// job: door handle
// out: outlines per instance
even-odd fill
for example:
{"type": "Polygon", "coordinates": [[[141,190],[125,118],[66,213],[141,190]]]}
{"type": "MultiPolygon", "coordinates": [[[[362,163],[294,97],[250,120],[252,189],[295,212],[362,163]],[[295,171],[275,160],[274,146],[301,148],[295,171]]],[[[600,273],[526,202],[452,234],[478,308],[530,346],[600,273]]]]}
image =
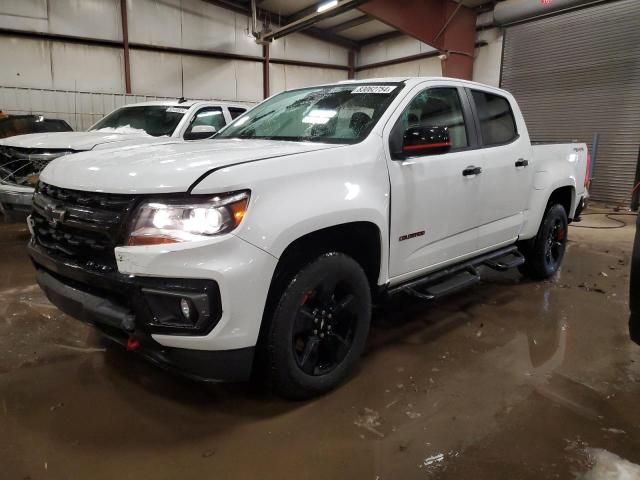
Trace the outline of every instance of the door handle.
{"type": "Polygon", "coordinates": [[[481,167],[472,166],[468,166],[462,171],[462,175],[465,176],[477,175],[481,173],[482,171],[481,167]]]}
{"type": "Polygon", "coordinates": [[[518,167],[524,167],[528,166],[529,163],[528,160],[520,158],[515,162],[515,166],[518,167]]]}

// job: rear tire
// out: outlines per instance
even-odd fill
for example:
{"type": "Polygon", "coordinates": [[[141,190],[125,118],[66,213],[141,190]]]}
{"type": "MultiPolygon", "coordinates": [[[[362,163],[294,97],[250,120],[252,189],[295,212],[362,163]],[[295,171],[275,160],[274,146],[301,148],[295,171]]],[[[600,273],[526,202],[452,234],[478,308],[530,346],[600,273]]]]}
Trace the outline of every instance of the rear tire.
{"type": "Polygon", "coordinates": [[[568,226],[567,214],[563,206],[559,204],[555,204],[548,207],[535,238],[522,243],[519,247],[525,258],[525,263],[519,267],[520,272],[527,277],[538,280],[550,279],[559,269],[566,249],[568,226]]]}
{"type": "Polygon", "coordinates": [[[344,254],[335,252],[321,255],[295,272],[283,290],[276,306],[268,329],[266,350],[268,363],[267,382],[274,392],[288,399],[304,399],[319,395],[336,387],[349,375],[364,349],[369,330],[371,315],[371,293],[367,277],[361,266],[352,258],[344,254]]]}

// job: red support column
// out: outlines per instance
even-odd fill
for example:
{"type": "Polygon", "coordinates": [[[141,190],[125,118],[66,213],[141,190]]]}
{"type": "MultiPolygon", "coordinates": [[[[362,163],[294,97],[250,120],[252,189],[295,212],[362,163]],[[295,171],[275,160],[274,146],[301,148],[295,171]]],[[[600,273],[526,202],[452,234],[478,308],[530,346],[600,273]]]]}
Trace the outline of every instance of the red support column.
{"type": "Polygon", "coordinates": [[[125,90],[127,94],[131,94],[131,86],[130,63],[129,47],[128,32],[128,24],[127,7],[126,0],[121,0],[120,5],[121,10],[122,28],[122,39],[124,62],[125,90]]]}
{"type": "Polygon", "coordinates": [[[357,7],[362,11],[395,28],[413,37],[438,49],[448,57],[442,61],[443,75],[471,80],[473,69],[473,57],[475,49],[475,13],[470,9],[450,0],[371,0],[357,7]]]}
{"type": "Polygon", "coordinates": [[[355,77],[355,52],[351,49],[348,53],[348,79],[354,79],[355,77]]]}
{"type": "Polygon", "coordinates": [[[447,13],[448,23],[442,34],[443,44],[443,49],[447,54],[447,58],[442,61],[442,72],[444,76],[472,80],[475,49],[476,32],[475,28],[476,22],[476,17],[475,12],[467,8],[458,8],[454,3],[449,1],[447,4],[447,13]]]}

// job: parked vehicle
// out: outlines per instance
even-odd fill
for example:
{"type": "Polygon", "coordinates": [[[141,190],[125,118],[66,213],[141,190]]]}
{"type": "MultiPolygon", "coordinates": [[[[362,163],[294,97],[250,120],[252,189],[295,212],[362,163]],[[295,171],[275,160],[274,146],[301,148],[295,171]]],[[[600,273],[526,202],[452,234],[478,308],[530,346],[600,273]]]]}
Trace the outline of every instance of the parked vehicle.
{"type": "Polygon", "coordinates": [[[23,135],[0,140],[0,207],[8,217],[20,212],[28,213],[31,207],[31,198],[41,170],[54,158],[83,151],[164,142],[170,139],[195,140],[209,138],[233,119],[246,111],[247,106],[211,102],[178,100],[149,102],[126,105],[117,109],[99,121],[86,132],[60,132],[23,135]]]}
{"type": "Polygon", "coordinates": [[[44,169],[34,200],[29,251],[37,270],[37,280],[52,302],[70,315],[93,324],[108,336],[161,365],[203,380],[247,380],[252,373],[263,375],[274,390],[285,397],[303,398],[329,391],[346,378],[363,351],[369,329],[372,301],[402,292],[428,301],[480,281],[479,266],[502,270],[517,267],[530,278],[547,279],[560,268],[567,239],[567,229],[585,192],[586,145],[581,143],[532,146],[519,106],[509,92],[472,82],[440,78],[391,78],[348,82],[284,92],[269,99],[237,119],[210,141],[195,143],[176,142],[103,152],[95,151],[56,159],[44,169]]]}
{"type": "Polygon", "coordinates": [[[0,139],[13,136],[34,133],[59,132],[66,132],[73,131],[72,127],[64,120],[47,118],[41,115],[7,115],[0,111],[0,139]]]}

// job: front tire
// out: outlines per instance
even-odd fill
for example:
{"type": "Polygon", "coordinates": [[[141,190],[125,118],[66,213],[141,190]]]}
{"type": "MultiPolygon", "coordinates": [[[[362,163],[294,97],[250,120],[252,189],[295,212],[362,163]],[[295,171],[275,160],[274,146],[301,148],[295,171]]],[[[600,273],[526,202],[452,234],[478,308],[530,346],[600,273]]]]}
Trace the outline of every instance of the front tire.
{"type": "Polygon", "coordinates": [[[559,270],[566,248],[568,225],[567,215],[563,205],[555,204],[549,207],[543,219],[536,237],[520,245],[520,249],[525,257],[525,263],[519,268],[522,274],[532,279],[541,280],[550,278],[559,270]]]}
{"type": "Polygon", "coordinates": [[[349,256],[336,252],[323,254],[304,266],[293,275],[284,289],[275,309],[269,327],[267,339],[268,383],[275,393],[290,399],[304,399],[319,395],[336,387],[347,377],[363,352],[369,329],[371,316],[371,295],[368,279],[361,266],[349,256]]]}

